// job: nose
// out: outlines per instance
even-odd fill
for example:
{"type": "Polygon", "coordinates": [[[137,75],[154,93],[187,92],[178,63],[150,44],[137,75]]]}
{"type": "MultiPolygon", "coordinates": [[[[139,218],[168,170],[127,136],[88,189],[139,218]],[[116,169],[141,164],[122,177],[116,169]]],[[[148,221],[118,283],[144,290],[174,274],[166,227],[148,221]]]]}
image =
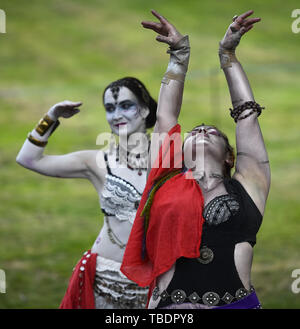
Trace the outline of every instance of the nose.
{"type": "Polygon", "coordinates": [[[113,119],[117,121],[118,120],[122,118],[121,112],[119,108],[120,107],[116,107],[116,108],[113,114],[113,119]]]}
{"type": "Polygon", "coordinates": [[[208,137],[208,131],[204,128],[199,128],[197,132],[200,134],[203,132],[204,136],[207,137],[208,137]]]}

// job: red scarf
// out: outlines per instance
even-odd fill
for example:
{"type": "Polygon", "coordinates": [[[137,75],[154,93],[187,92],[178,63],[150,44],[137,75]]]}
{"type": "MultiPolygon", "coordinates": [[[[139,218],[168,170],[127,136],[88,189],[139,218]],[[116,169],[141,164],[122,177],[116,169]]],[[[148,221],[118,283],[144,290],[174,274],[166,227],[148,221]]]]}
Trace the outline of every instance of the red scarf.
{"type": "Polygon", "coordinates": [[[129,279],[135,282],[141,287],[150,286],[149,296],[151,296],[153,286],[157,277],[161,274],[169,270],[179,257],[195,258],[201,256],[199,251],[201,241],[202,227],[204,220],[202,214],[204,203],[203,195],[199,186],[194,179],[186,179],[191,172],[182,172],[167,180],[155,193],[150,212],[150,218],[146,236],[146,256],[142,260],[142,247],[144,232],[144,218],[141,213],[146,203],[152,189],[155,183],[158,179],[179,168],[182,168],[183,159],[182,154],[182,142],[180,134],[181,130],[180,125],[178,124],[171,129],[166,137],[160,150],[159,155],[149,175],[136,216],[124,255],[121,270],[129,279]]]}

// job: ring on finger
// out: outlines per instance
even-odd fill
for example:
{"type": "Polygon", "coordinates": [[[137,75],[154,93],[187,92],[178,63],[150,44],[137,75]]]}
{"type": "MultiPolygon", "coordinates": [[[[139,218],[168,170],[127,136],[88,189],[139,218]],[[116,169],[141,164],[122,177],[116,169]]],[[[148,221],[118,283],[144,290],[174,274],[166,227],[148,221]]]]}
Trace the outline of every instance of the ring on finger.
{"type": "Polygon", "coordinates": [[[234,15],[232,19],[233,23],[238,17],[238,15],[234,15]]]}

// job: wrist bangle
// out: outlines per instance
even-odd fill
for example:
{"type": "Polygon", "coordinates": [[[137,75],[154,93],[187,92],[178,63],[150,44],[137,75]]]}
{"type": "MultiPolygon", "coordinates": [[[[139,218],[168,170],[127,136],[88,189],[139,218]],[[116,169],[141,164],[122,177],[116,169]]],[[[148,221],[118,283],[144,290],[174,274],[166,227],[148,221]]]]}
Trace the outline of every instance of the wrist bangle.
{"type": "Polygon", "coordinates": [[[31,133],[30,134],[29,132],[27,137],[30,142],[35,145],[39,147],[44,147],[46,146],[48,142],[46,141],[41,141],[32,136],[31,133]]]}
{"type": "Polygon", "coordinates": [[[186,35],[175,45],[169,48],[167,52],[170,56],[169,64],[166,72],[161,83],[168,84],[170,80],[176,80],[180,82],[184,82],[186,74],[188,67],[190,52],[189,39],[187,35],[186,35]]]}
{"type": "Polygon", "coordinates": [[[49,138],[51,136],[56,129],[60,124],[60,122],[61,121],[57,120],[54,125],[49,135],[49,138]]]}
{"type": "Polygon", "coordinates": [[[221,46],[219,48],[219,53],[220,63],[221,69],[232,67],[232,63],[237,62],[239,62],[238,61],[235,54],[235,50],[230,50],[226,49],[221,46]]]}
{"type": "Polygon", "coordinates": [[[235,120],[233,121],[238,122],[236,121],[244,119],[257,112],[257,117],[261,114],[262,110],[266,108],[260,106],[259,104],[254,101],[248,101],[238,106],[233,109],[229,108],[231,117],[235,120]],[[240,114],[246,110],[248,109],[251,109],[251,111],[245,115],[241,117],[240,118],[240,114]]]}
{"type": "Polygon", "coordinates": [[[53,120],[46,114],[39,122],[35,129],[40,136],[44,136],[45,134],[50,128],[54,123],[55,121],[53,120]]]}

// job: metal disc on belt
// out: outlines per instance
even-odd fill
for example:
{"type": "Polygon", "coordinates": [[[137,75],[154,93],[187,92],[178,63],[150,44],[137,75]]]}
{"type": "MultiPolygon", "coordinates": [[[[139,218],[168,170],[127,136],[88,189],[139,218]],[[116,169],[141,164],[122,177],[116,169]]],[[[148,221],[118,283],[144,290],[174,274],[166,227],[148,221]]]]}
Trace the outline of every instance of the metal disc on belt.
{"type": "Polygon", "coordinates": [[[172,299],[173,303],[178,304],[182,304],[184,301],[186,297],[186,295],[185,291],[181,290],[182,289],[176,289],[178,290],[174,290],[171,294],[171,301],[172,299]]]}
{"type": "Polygon", "coordinates": [[[203,264],[207,264],[211,262],[213,260],[214,256],[214,255],[213,251],[209,248],[205,246],[200,249],[200,257],[197,258],[198,261],[203,264]]]}

